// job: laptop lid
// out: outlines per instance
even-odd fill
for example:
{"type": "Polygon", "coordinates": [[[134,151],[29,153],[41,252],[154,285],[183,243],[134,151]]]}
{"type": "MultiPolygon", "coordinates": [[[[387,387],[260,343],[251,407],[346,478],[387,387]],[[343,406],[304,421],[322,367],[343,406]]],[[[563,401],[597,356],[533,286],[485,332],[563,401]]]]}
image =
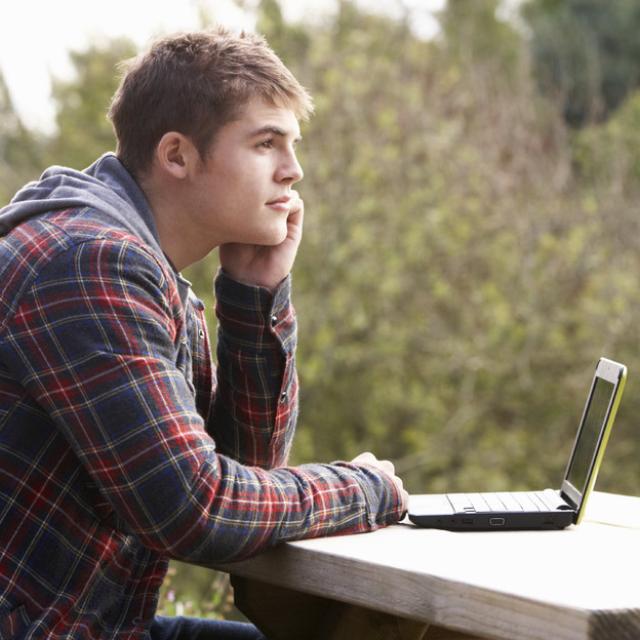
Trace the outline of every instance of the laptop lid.
{"type": "Polygon", "coordinates": [[[561,496],[577,510],[576,523],[580,522],[584,514],[584,507],[593,488],[619,404],[626,380],[627,370],[625,366],[602,357],[598,362],[575,441],[562,483],[561,496]]]}

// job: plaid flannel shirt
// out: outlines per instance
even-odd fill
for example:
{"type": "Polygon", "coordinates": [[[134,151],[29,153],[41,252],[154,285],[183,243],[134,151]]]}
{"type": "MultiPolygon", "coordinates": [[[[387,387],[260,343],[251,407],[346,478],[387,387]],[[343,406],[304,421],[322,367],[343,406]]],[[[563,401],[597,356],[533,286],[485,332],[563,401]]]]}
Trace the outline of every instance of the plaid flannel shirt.
{"type": "Polygon", "coordinates": [[[294,362],[296,327],[287,278],[273,296],[263,289],[238,284],[221,273],[215,282],[219,323],[217,376],[212,366],[203,306],[165,259],[128,230],[106,227],[98,212],[86,208],[52,212],[22,223],[0,241],[0,638],[146,638],[169,557],[207,565],[235,560],[287,539],[370,530],[398,520],[401,499],[390,480],[372,467],[348,464],[285,466],[297,414],[297,380],[294,362]]]}

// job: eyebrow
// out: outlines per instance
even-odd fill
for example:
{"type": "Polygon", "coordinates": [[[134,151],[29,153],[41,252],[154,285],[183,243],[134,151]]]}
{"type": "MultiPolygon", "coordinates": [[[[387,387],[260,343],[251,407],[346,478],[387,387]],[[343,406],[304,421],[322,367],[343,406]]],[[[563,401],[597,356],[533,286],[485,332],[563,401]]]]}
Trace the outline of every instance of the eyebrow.
{"type": "MultiPolygon", "coordinates": [[[[287,137],[287,132],[279,127],[272,125],[267,125],[254,131],[250,135],[250,137],[254,137],[268,133],[270,133],[282,137],[287,137]]],[[[303,139],[301,135],[294,139],[294,142],[299,142],[303,139]]]]}

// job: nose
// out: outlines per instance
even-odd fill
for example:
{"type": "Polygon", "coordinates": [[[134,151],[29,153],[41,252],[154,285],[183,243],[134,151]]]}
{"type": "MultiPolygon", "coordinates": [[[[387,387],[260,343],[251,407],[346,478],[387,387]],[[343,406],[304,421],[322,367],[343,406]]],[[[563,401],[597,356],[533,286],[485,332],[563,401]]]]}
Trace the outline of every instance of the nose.
{"type": "Polygon", "coordinates": [[[294,151],[293,150],[287,154],[277,171],[276,180],[279,182],[292,185],[302,180],[304,173],[294,151]]]}

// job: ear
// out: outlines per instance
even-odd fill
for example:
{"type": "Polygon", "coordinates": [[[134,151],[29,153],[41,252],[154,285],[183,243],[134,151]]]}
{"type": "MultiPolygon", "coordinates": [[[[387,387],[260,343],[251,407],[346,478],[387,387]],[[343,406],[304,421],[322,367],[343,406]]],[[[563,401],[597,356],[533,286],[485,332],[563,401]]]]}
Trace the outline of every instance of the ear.
{"type": "Polygon", "coordinates": [[[184,179],[192,172],[196,166],[199,155],[195,146],[189,138],[183,134],[172,131],[164,134],[157,145],[155,154],[157,164],[162,171],[167,173],[177,179],[184,179]]]}

